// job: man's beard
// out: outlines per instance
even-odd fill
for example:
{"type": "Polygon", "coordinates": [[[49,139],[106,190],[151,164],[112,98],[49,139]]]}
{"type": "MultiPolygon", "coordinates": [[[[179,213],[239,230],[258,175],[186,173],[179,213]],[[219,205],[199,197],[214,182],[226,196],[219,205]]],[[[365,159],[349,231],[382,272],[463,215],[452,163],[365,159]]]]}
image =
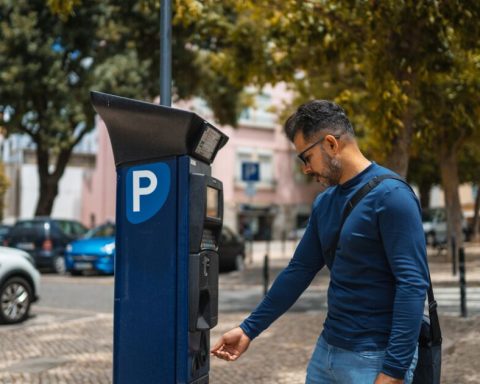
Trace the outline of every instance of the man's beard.
{"type": "Polygon", "coordinates": [[[341,164],[339,160],[330,156],[323,148],[321,150],[324,164],[325,163],[327,168],[328,169],[321,174],[317,173],[312,174],[320,185],[322,190],[322,191],[334,185],[338,185],[340,180],[341,174],[341,164]]]}

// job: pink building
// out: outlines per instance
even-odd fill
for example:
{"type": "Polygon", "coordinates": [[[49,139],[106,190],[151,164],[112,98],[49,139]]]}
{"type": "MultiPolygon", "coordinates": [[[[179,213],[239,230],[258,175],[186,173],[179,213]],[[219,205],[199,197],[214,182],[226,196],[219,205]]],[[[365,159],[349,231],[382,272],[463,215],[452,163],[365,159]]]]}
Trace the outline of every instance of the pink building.
{"type": "Polygon", "coordinates": [[[110,142],[105,124],[100,118],[97,119],[98,141],[98,151],[96,157],[96,162],[94,170],[85,174],[82,187],[82,198],[81,221],[87,226],[92,227],[107,221],[115,221],[116,187],[116,174],[112,148],[110,142]]]}
{"type": "MultiPolygon", "coordinates": [[[[309,216],[311,204],[319,191],[318,185],[307,178],[302,174],[292,145],[286,138],[282,131],[282,126],[277,121],[276,114],[269,112],[272,106],[281,107],[288,95],[282,85],[275,88],[266,88],[256,99],[256,107],[245,110],[242,114],[237,128],[217,126],[231,138],[226,146],[220,151],[213,165],[212,174],[223,182],[225,207],[224,212],[224,224],[242,233],[247,227],[251,228],[257,239],[265,239],[270,232],[274,238],[278,238],[304,223],[309,216]],[[241,179],[242,162],[259,162],[260,172],[260,181],[255,184],[254,194],[241,179]]],[[[99,224],[106,220],[113,220],[115,213],[115,170],[112,152],[105,125],[101,121],[98,125],[99,138],[96,168],[84,181],[82,221],[86,223],[99,224]]],[[[212,115],[201,100],[194,100],[186,104],[176,105],[176,107],[193,110],[209,121],[214,122],[212,115]]]]}

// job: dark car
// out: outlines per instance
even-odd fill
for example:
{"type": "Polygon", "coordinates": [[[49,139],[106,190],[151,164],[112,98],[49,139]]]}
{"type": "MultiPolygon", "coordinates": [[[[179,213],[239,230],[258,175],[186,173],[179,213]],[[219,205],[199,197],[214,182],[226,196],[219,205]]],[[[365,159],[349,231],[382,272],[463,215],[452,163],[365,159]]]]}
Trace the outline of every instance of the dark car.
{"type": "Polygon", "coordinates": [[[12,227],[13,226],[2,224],[0,224],[0,244],[3,244],[3,241],[10,231],[12,227]]]}
{"type": "Polygon", "coordinates": [[[84,272],[93,271],[104,274],[114,274],[115,242],[115,224],[108,222],[107,223],[94,228],[87,232],[84,237],[73,242],[67,246],[65,255],[66,267],[67,272],[73,275],[79,275],[84,272]]]}
{"type": "Polygon", "coordinates": [[[33,219],[23,220],[19,220],[13,227],[4,240],[4,245],[24,250],[30,254],[33,258],[37,268],[47,268],[58,273],[65,273],[65,264],[64,255],[66,246],[72,241],[84,235],[87,229],[78,221],[72,220],[55,219],[48,217],[38,217],[33,219]]]}
{"type": "Polygon", "coordinates": [[[219,255],[219,267],[220,271],[243,270],[245,263],[245,242],[243,238],[236,234],[230,229],[224,226],[220,237],[218,253],[219,255]]]}

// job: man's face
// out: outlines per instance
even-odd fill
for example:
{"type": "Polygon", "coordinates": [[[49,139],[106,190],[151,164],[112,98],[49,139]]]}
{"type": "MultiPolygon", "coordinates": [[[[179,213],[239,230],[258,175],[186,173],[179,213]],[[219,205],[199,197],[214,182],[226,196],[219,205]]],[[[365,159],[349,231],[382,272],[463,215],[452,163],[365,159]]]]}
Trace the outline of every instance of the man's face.
{"type": "Polygon", "coordinates": [[[340,161],[336,158],[336,152],[334,143],[340,136],[334,136],[323,132],[305,141],[303,133],[298,132],[294,139],[294,145],[298,154],[300,154],[303,160],[302,167],[303,172],[315,178],[317,182],[321,184],[323,190],[331,186],[339,184],[342,169],[340,161]]]}

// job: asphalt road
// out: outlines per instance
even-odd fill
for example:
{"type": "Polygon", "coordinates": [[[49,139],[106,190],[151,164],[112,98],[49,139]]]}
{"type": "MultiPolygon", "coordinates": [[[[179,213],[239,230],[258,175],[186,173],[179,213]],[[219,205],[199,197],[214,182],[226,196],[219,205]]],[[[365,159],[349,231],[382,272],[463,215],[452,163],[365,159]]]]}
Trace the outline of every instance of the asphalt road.
{"type": "Polygon", "coordinates": [[[57,310],[62,309],[69,311],[73,310],[88,311],[99,313],[113,313],[114,283],[114,278],[110,276],[61,276],[53,274],[43,274],[41,280],[40,301],[34,306],[43,309],[53,308],[57,310]]]}
{"type": "MultiPolygon", "coordinates": [[[[114,280],[113,276],[84,276],[76,277],[51,274],[42,274],[41,299],[34,307],[44,313],[51,311],[57,314],[84,313],[113,314],[114,280]]],[[[263,298],[263,282],[262,269],[257,266],[242,272],[224,273],[220,275],[219,284],[219,313],[251,312],[263,298]]],[[[321,272],[293,307],[290,311],[297,312],[326,311],[326,294],[328,278],[328,273],[321,272]]],[[[458,315],[460,310],[460,292],[458,287],[445,287],[435,286],[435,293],[440,312],[447,315],[458,315]]],[[[467,287],[468,310],[471,315],[480,314],[480,287],[467,287]]],[[[282,265],[278,264],[271,267],[270,283],[281,269],[282,265]]]]}

